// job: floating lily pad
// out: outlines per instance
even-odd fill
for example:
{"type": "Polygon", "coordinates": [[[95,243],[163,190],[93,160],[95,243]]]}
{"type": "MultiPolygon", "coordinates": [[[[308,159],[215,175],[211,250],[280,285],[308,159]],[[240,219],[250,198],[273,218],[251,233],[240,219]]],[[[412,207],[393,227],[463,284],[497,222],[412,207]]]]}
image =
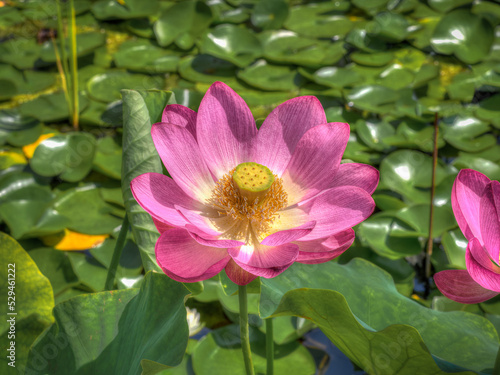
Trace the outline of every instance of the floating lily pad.
{"type": "Polygon", "coordinates": [[[262,55],[262,49],[259,40],[250,30],[233,25],[228,24],[218,26],[204,34],[200,42],[200,49],[202,53],[214,56],[232,63],[240,67],[245,67],[262,55]]]}
{"type": "Polygon", "coordinates": [[[96,2],[92,6],[92,12],[97,19],[104,20],[123,19],[140,18],[156,14],[159,8],[158,0],[127,0],[122,3],[114,0],[101,0],[96,2]]]}
{"type": "Polygon", "coordinates": [[[428,0],[428,2],[429,6],[438,11],[444,13],[446,13],[451,10],[466,4],[469,4],[473,2],[473,0],[428,0]]]}
{"type": "Polygon", "coordinates": [[[312,78],[316,83],[327,86],[335,88],[340,88],[349,87],[361,80],[361,76],[357,72],[350,69],[348,67],[344,68],[334,67],[324,67],[319,69],[313,73],[312,78]]]}
{"type": "MultiPolygon", "coordinates": [[[[87,33],[76,34],[77,54],[78,57],[84,56],[89,54],[99,47],[105,44],[106,40],[105,34],[98,32],[87,32],[87,33]]],[[[41,49],[40,56],[42,60],[49,62],[56,62],[56,56],[54,50],[54,45],[51,40],[49,40],[43,44],[41,49]]],[[[66,43],[65,43],[68,55],[70,54],[69,47],[69,40],[66,40],[66,43]]],[[[60,44],[58,41],[58,48],[61,49],[60,44]]]]}
{"type": "Polygon", "coordinates": [[[107,176],[120,180],[121,176],[122,150],[119,144],[112,137],[106,136],[108,137],[101,138],[97,140],[97,149],[94,161],[93,169],[107,176]]]}
{"type": "Polygon", "coordinates": [[[375,66],[377,67],[386,65],[393,60],[395,56],[392,52],[388,51],[380,52],[369,53],[361,51],[354,51],[350,56],[353,61],[358,64],[369,66],[375,66]]]}
{"type": "Polygon", "coordinates": [[[465,257],[466,250],[468,242],[464,236],[459,228],[452,230],[447,232],[442,235],[441,242],[448,258],[450,266],[453,267],[464,269],[466,268],[465,257]]]}
{"type": "Polygon", "coordinates": [[[389,111],[393,104],[399,98],[397,91],[390,89],[390,88],[378,85],[372,85],[368,86],[359,86],[348,91],[346,98],[355,107],[364,110],[366,110],[377,113],[383,113],[389,111]]]}
{"type": "Polygon", "coordinates": [[[285,1],[281,0],[272,0],[270,1],[261,1],[257,3],[252,12],[251,17],[252,24],[259,28],[266,30],[271,29],[279,29],[287,18],[289,12],[288,5],[285,1]]]}
{"type": "Polygon", "coordinates": [[[273,65],[268,63],[264,60],[258,60],[256,63],[238,72],[237,76],[246,83],[259,89],[273,91],[281,91],[294,90],[298,88],[302,81],[301,77],[293,67],[273,65]]]}
{"type": "Polygon", "coordinates": [[[19,69],[29,69],[33,67],[36,61],[40,57],[41,46],[37,44],[34,39],[27,39],[21,38],[6,41],[0,44],[0,61],[14,66],[19,69]]]}
{"type": "Polygon", "coordinates": [[[437,26],[432,37],[431,42],[433,48],[436,52],[449,55],[453,54],[465,63],[472,64],[479,62],[488,55],[494,38],[494,30],[490,23],[485,19],[466,10],[460,9],[446,14],[441,20],[437,26]]]}
{"type": "Polygon", "coordinates": [[[78,181],[84,177],[90,172],[95,152],[96,144],[95,137],[87,133],[78,132],[80,133],[69,133],[57,135],[41,142],[36,149],[30,162],[31,168],[40,175],[49,177],[58,175],[61,179],[72,182],[78,181]]]}
{"type": "Polygon", "coordinates": [[[493,123],[496,127],[500,127],[500,94],[496,94],[480,102],[478,107],[475,112],[478,118],[493,123]]]}
{"type": "Polygon", "coordinates": [[[500,166],[499,164],[483,158],[476,156],[473,154],[468,154],[462,153],[458,158],[454,159],[452,164],[457,168],[460,169],[466,168],[473,169],[482,173],[494,180],[500,180],[500,166]]]}
{"type": "Polygon", "coordinates": [[[85,186],[87,187],[69,189],[56,199],[53,206],[56,211],[69,219],[66,223],[66,227],[71,230],[81,233],[95,235],[112,233],[114,229],[121,224],[122,220],[110,214],[112,207],[104,201],[100,194],[98,189],[92,186],[85,186]]]}
{"type": "Polygon", "coordinates": [[[490,126],[486,123],[470,116],[456,116],[451,118],[443,119],[442,123],[444,132],[444,139],[458,149],[469,152],[478,152],[491,147],[496,144],[496,137],[491,134],[483,134],[490,131],[490,126]]]}
{"type": "Polygon", "coordinates": [[[295,64],[308,67],[318,68],[325,65],[333,65],[343,57],[345,50],[342,42],[334,42],[320,41],[316,39],[301,37],[290,31],[281,30],[277,31],[270,31],[264,32],[259,35],[263,48],[264,57],[272,62],[295,64]]]}
{"type": "Polygon", "coordinates": [[[22,23],[25,19],[24,15],[20,11],[14,7],[7,6],[0,8],[0,29],[6,29],[15,25],[22,23]]]}
{"type": "MultiPolygon", "coordinates": [[[[299,34],[306,37],[317,38],[326,38],[343,37],[350,31],[354,23],[346,15],[339,13],[343,10],[346,10],[346,2],[326,2],[324,3],[310,4],[291,7],[290,14],[285,23],[286,28],[299,34]]],[[[350,6],[347,3],[347,8],[350,6]]]]}
{"type": "Polygon", "coordinates": [[[371,148],[377,151],[385,151],[390,150],[391,146],[384,143],[384,139],[387,137],[394,136],[396,132],[395,128],[390,124],[384,121],[373,119],[369,120],[358,120],[356,124],[356,131],[359,137],[371,148]]]}
{"type": "Polygon", "coordinates": [[[174,42],[179,47],[183,49],[188,49],[192,47],[196,39],[210,24],[213,17],[209,6],[201,1],[186,1],[177,3],[163,12],[159,19],[154,23],[154,31],[159,45],[163,47],[167,46],[174,42]]]}
{"type": "MultiPolygon", "coordinates": [[[[417,203],[427,203],[430,199],[430,191],[421,188],[427,188],[431,186],[432,158],[429,156],[420,152],[408,150],[398,150],[387,156],[382,162],[380,166],[380,175],[383,186],[402,195],[406,201],[417,203]]],[[[445,178],[445,173],[442,167],[438,164],[436,168],[436,186],[445,178]]]]}
{"type": "Polygon", "coordinates": [[[150,39],[154,38],[154,32],[152,26],[152,24],[148,18],[140,18],[136,19],[133,19],[126,21],[125,26],[127,30],[136,35],[143,38],[150,38],[150,39]]]}
{"type": "Polygon", "coordinates": [[[367,32],[385,41],[393,43],[405,40],[407,36],[409,24],[406,18],[400,14],[388,12],[383,12],[378,14],[374,18],[374,20],[367,25],[367,32]]]}
{"type": "Polygon", "coordinates": [[[179,56],[155,45],[148,41],[135,41],[125,42],[120,45],[119,50],[115,53],[113,57],[117,67],[139,72],[150,73],[160,73],[173,72],[177,70],[177,65],[179,60],[179,56]]]}
{"type": "MultiPolygon", "coordinates": [[[[429,238],[429,224],[430,208],[428,204],[422,204],[418,205],[415,205],[401,209],[396,215],[400,219],[409,225],[421,236],[425,238],[429,238]]],[[[434,206],[433,221],[433,237],[438,237],[445,232],[456,227],[456,223],[454,220],[454,216],[451,208],[444,206],[434,206]]]]}
{"type": "MultiPolygon", "coordinates": [[[[24,115],[32,116],[43,122],[48,122],[65,120],[70,116],[67,103],[63,92],[60,91],[55,93],[46,95],[42,95],[31,101],[24,103],[19,106],[19,112],[24,115]]],[[[79,105],[80,111],[84,110],[88,104],[88,99],[80,93],[79,100],[79,105]]]]}
{"type": "Polygon", "coordinates": [[[21,114],[16,110],[0,110],[0,132],[6,132],[6,141],[14,146],[23,146],[35,142],[42,133],[42,125],[40,121],[30,116],[25,116],[21,114]]]}
{"type": "Polygon", "coordinates": [[[374,35],[368,34],[364,28],[355,28],[349,32],[345,38],[346,42],[361,50],[365,52],[374,53],[385,51],[388,49],[388,44],[374,35]]]}
{"type": "Polygon", "coordinates": [[[237,67],[232,63],[207,55],[198,55],[196,56],[188,56],[182,59],[179,64],[179,72],[182,77],[188,80],[195,82],[212,83],[216,81],[225,81],[235,76],[237,67]]]}
{"type": "Polygon", "coordinates": [[[121,95],[120,90],[125,89],[161,89],[164,84],[164,78],[157,76],[152,76],[141,74],[134,74],[123,71],[115,70],[94,76],[88,81],[87,86],[88,91],[91,97],[97,100],[108,103],[116,100],[121,99],[121,95]]]}

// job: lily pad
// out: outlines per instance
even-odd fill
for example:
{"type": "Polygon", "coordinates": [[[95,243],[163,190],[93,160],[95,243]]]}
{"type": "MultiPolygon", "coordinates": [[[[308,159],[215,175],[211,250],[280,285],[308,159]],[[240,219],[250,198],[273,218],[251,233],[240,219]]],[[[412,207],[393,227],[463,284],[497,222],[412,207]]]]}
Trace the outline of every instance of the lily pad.
{"type": "Polygon", "coordinates": [[[317,68],[326,65],[332,65],[339,61],[345,53],[343,42],[336,42],[320,41],[316,39],[302,37],[291,31],[279,30],[277,31],[267,31],[260,34],[259,38],[262,44],[264,57],[269,60],[278,63],[296,64],[302,66],[317,68]]]}
{"type": "Polygon", "coordinates": [[[89,173],[91,169],[96,147],[95,137],[87,133],[68,133],[56,135],[41,142],[37,147],[30,162],[31,168],[40,175],[49,177],[54,176],[58,176],[65,181],[74,182],[79,181],[89,173]]]}
{"type": "Polygon", "coordinates": [[[184,1],[175,4],[164,11],[158,20],[154,23],[154,31],[159,45],[163,47],[167,46],[174,42],[179,48],[188,49],[192,47],[196,39],[210,24],[213,18],[210,7],[201,1],[184,1]]]}
{"type": "Polygon", "coordinates": [[[96,75],[89,80],[87,84],[87,88],[90,96],[97,100],[108,103],[116,100],[121,99],[120,89],[161,89],[164,84],[164,78],[157,76],[150,76],[142,74],[133,74],[123,71],[116,70],[114,71],[109,71],[105,73],[96,75]]]}
{"type": "Polygon", "coordinates": [[[220,25],[205,33],[202,37],[199,45],[201,53],[211,55],[230,62],[240,67],[245,67],[262,55],[262,48],[258,39],[250,30],[229,24],[224,25],[220,25]]]}
{"type": "MultiPolygon", "coordinates": [[[[61,91],[52,94],[42,95],[31,101],[25,102],[18,107],[21,115],[32,116],[43,122],[49,122],[65,120],[70,116],[64,93],[61,91]]],[[[84,111],[88,104],[88,99],[80,93],[79,97],[80,111],[84,111]]]]}
{"type": "MultiPolygon", "coordinates": [[[[79,57],[87,55],[91,53],[96,49],[106,43],[106,38],[105,34],[98,32],[87,32],[87,33],[76,34],[77,54],[78,58],[79,57]]],[[[56,63],[56,56],[54,50],[54,45],[51,40],[43,43],[40,54],[41,59],[47,62],[56,63]]],[[[70,54],[69,47],[69,42],[70,41],[66,40],[66,46],[68,55],[70,54]]],[[[60,50],[60,43],[58,43],[58,47],[60,50]]]]}
{"type": "Polygon", "coordinates": [[[34,39],[29,39],[21,38],[6,41],[0,44],[0,61],[14,66],[19,69],[31,69],[40,56],[41,46],[37,44],[34,39]]]}
{"type": "Polygon", "coordinates": [[[123,3],[113,0],[99,0],[92,5],[92,12],[97,19],[104,20],[123,19],[140,18],[156,14],[159,8],[158,0],[127,0],[123,3]]]}
{"type": "Polygon", "coordinates": [[[261,1],[257,3],[252,12],[251,17],[252,24],[257,27],[264,30],[273,29],[279,29],[287,18],[289,13],[289,6],[285,1],[281,0],[272,0],[270,1],[261,1]]]}
{"type": "Polygon", "coordinates": [[[408,34],[409,23],[405,17],[399,14],[390,12],[383,12],[377,14],[372,22],[369,23],[366,28],[367,32],[384,41],[390,42],[392,43],[401,42],[405,40],[408,34]]]}
{"type": "MultiPolygon", "coordinates": [[[[432,158],[429,156],[420,152],[409,150],[398,150],[387,156],[382,162],[380,166],[380,176],[383,186],[402,195],[406,201],[416,203],[428,203],[430,199],[430,191],[422,188],[429,188],[431,184],[432,162],[432,158]]],[[[445,178],[445,170],[438,164],[436,168],[436,186],[445,178]]]]}
{"type": "MultiPolygon", "coordinates": [[[[421,204],[404,208],[397,212],[396,216],[412,227],[418,234],[420,236],[427,238],[429,237],[429,223],[430,207],[426,204],[421,204]]],[[[443,233],[456,227],[452,210],[448,207],[444,206],[435,206],[433,214],[433,237],[440,237],[443,233]]]]}
{"type": "Polygon", "coordinates": [[[114,138],[107,136],[97,140],[97,149],[93,164],[93,169],[109,177],[120,180],[121,178],[122,149],[114,138]]]}
{"type": "Polygon", "coordinates": [[[299,34],[306,37],[317,38],[339,38],[344,36],[350,31],[354,24],[346,15],[340,12],[345,9],[345,2],[326,2],[324,3],[310,4],[291,7],[290,14],[285,23],[286,28],[299,34]]]}
{"type": "Polygon", "coordinates": [[[371,85],[367,86],[359,86],[348,91],[345,98],[355,107],[363,110],[367,110],[376,113],[384,113],[390,110],[394,102],[398,99],[398,95],[397,91],[390,89],[390,88],[378,85],[371,85]]]}
{"type": "Polygon", "coordinates": [[[327,86],[335,88],[340,88],[349,87],[361,80],[361,77],[358,73],[347,67],[346,68],[332,67],[324,67],[319,69],[313,73],[312,78],[316,83],[327,86]]]}
{"type": "Polygon", "coordinates": [[[442,235],[441,242],[448,258],[450,266],[462,269],[466,269],[465,256],[467,246],[468,242],[464,236],[459,228],[452,230],[447,232],[442,235]]]}
{"type": "Polygon", "coordinates": [[[373,119],[369,120],[358,120],[356,124],[356,131],[359,137],[371,148],[377,151],[386,151],[392,147],[384,143],[384,138],[392,136],[397,132],[392,125],[386,122],[380,120],[373,119]]]}
{"type": "Polygon", "coordinates": [[[119,50],[115,53],[113,57],[117,67],[134,71],[148,73],[158,73],[175,72],[177,69],[177,65],[179,60],[179,56],[155,45],[149,41],[135,41],[125,42],[120,45],[119,50]]]}
{"type": "Polygon", "coordinates": [[[33,117],[20,114],[18,110],[11,109],[9,110],[0,110],[0,132],[6,132],[6,141],[14,146],[23,146],[35,142],[42,133],[42,123],[33,117]]]}
{"type": "Polygon", "coordinates": [[[431,40],[431,45],[436,52],[449,55],[453,54],[465,63],[472,64],[479,62],[487,56],[494,39],[494,30],[490,23],[485,19],[480,16],[471,13],[467,10],[459,9],[446,14],[437,25],[431,40]]]}
{"type": "Polygon", "coordinates": [[[262,90],[277,91],[283,91],[296,90],[302,81],[300,76],[294,68],[286,66],[281,66],[269,64],[264,60],[259,60],[252,65],[237,73],[238,78],[239,78],[251,86],[255,87],[262,90]]]}
{"type": "Polygon", "coordinates": [[[468,152],[478,152],[494,146],[496,143],[496,137],[491,134],[483,134],[490,131],[490,125],[471,116],[456,116],[451,118],[443,119],[442,123],[444,132],[444,139],[449,143],[458,149],[468,152]]]}
{"type": "Polygon", "coordinates": [[[188,80],[195,82],[212,83],[216,81],[222,81],[226,82],[229,79],[235,76],[237,67],[232,63],[207,55],[203,55],[192,56],[188,56],[182,59],[179,64],[179,72],[182,77],[188,80]]]}
{"type": "Polygon", "coordinates": [[[61,303],[53,310],[57,321],[34,344],[29,354],[28,369],[34,374],[53,374],[82,373],[91,368],[94,374],[108,374],[116,371],[125,375],[137,374],[140,369],[140,360],[147,359],[174,366],[181,362],[187,345],[188,329],[184,299],[188,291],[182,284],[176,282],[161,274],[148,273],[141,288],[81,295],[61,303]],[[59,348],[57,357],[51,358],[44,349],[53,342],[65,344],[59,348]],[[143,318],[147,311],[147,319],[143,318]]]}

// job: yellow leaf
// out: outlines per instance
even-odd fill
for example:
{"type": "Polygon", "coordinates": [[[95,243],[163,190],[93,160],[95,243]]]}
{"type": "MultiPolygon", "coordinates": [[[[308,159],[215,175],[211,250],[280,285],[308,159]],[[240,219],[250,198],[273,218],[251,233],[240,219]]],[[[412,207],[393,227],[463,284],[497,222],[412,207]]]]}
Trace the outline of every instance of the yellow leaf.
{"type": "Polygon", "coordinates": [[[19,164],[26,164],[27,160],[26,159],[22,153],[10,150],[0,150],[0,170],[6,169],[14,165],[19,164]]]}
{"type": "Polygon", "coordinates": [[[32,158],[36,148],[41,142],[56,135],[56,133],[49,133],[45,134],[42,134],[35,142],[25,146],[22,148],[26,158],[30,159],[32,158]]]}
{"type": "Polygon", "coordinates": [[[62,250],[77,251],[86,250],[97,246],[106,240],[110,235],[92,235],[84,234],[65,229],[63,233],[43,237],[42,240],[45,245],[53,247],[58,250],[62,250]]]}

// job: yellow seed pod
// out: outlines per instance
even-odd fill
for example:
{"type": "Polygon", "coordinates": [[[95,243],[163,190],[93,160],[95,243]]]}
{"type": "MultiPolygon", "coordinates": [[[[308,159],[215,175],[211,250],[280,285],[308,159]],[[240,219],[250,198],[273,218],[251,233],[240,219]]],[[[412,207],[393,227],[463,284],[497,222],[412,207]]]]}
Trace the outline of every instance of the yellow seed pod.
{"type": "Polygon", "coordinates": [[[238,188],[242,197],[246,197],[251,202],[258,198],[261,202],[275,180],[273,173],[267,167],[257,163],[251,162],[246,162],[238,165],[235,169],[232,178],[234,183],[238,188]]]}

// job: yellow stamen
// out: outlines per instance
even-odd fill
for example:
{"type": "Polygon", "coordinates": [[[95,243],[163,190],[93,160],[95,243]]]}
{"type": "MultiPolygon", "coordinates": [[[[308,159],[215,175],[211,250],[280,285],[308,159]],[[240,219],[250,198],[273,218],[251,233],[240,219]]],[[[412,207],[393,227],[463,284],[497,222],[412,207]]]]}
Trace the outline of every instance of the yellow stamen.
{"type": "Polygon", "coordinates": [[[274,221],[279,215],[278,211],[287,206],[287,193],[284,191],[282,179],[271,173],[268,168],[255,163],[243,163],[218,180],[210,198],[207,203],[214,208],[218,212],[219,216],[213,223],[223,233],[223,237],[242,241],[248,244],[251,243],[259,242],[271,228],[274,221]],[[249,193],[256,193],[257,196],[250,194],[239,186],[238,177],[234,178],[235,172],[244,169],[239,167],[245,164],[250,164],[261,167],[257,177],[263,179],[264,176],[273,180],[265,190],[263,194],[259,191],[249,193]],[[270,176],[265,173],[265,170],[269,171],[270,176]]]}

